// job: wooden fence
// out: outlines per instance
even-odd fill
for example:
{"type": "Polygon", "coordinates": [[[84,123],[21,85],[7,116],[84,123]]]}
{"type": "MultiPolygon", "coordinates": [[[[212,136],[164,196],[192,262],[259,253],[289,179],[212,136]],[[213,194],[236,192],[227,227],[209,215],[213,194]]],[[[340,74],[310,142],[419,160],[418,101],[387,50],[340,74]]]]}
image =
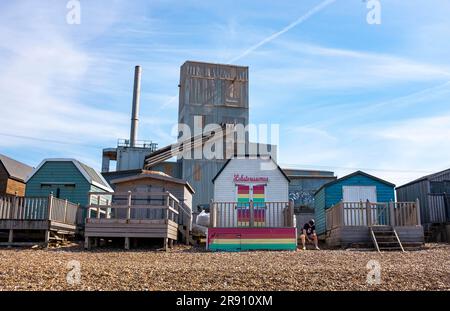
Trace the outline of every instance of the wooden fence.
{"type": "Polygon", "coordinates": [[[0,220],[49,220],[67,224],[76,224],[76,218],[79,205],[70,202],[66,200],[61,200],[50,195],[49,197],[17,197],[13,196],[3,197],[0,198],[0,220]]]}
{"type": "Polygon", "coordinates": [[[294,208],[292,202],[276,202],[254,203],[252,202],[245,204],[234,202],[211,202],[210,209],[210,227],[227,228],[250,227],[257,228],[272,228],[291,227],[295,226],[294,221],[294,208]]]}
{"type": "Polygon", "coordinates": [[[384,225],[397,226],[411,226],[420,225],[420,208],[418,200],[417,202],[398,202],[382,203],[360,202],[340,202],[327,210],[326,211],[326,219],[327,231],[338,227],[347,226],[380,226],[384,225]]]}

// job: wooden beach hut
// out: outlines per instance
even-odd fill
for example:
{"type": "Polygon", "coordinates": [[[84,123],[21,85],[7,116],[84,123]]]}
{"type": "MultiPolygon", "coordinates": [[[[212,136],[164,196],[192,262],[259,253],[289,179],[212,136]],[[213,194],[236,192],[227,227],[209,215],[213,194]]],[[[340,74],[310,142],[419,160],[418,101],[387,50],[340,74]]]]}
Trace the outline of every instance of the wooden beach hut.
{"type": "Polygon", "coordinates": [[[396,188],[397,199],[402,201],[419,200],[421,211],[421,222],[424,227],[426,237],[428,241],[450,241],[450,169],[422,177],[406,184],[396,188]]]}
{"type": "Polygon", "coordinates": [[[87,214],[86,208],[89,204],[89,193],[92,192],[102,193],[102,200],[107,201],[109,198],[108,193],[114,192],[102,175],[89,166],[75,159],[53,158],[55,159],[46,159],[42,161],[29,177],[27,180],[26,197],[47,197],[51,194],[58,199],[66,199],[71,202],[80,205],[80,210],[77,221],[78,226],[83,226],[87,214]]]}
{"type": "Polygon", "coordinates": [[[228,160],[213,180],[214,186],[214,199],[211,203],[210,210],[210,225],[208,229],[207,244],[208,249],[212,251],[278,250],[297,250],[297,231],[294,221],[294,211],[293,202],[289,200],[289,179],[271,157],[251,156],[235,157],[228,160]]]}
{"type": "Polygon", "coordinates": [[[178,233],[186,243],[190,243],[190,234],[192,227],[192,197],[195,192],[188,182],[157,171],[141,170],[139,174],[110,180],[115,190],[112,194],[112,200],[106,204],[97,199],[98,193],[90,192],[91,200],[90,211],[86,220],[85,241],[86,248],[90,248],[93,241],[96,245],[99,239],[123,238],[126,250],[130,248],[130,243],[137,244],[139,239],[161,239],[164,243],[164,248],[168,247],[178,240],[178,233]]]}
{"type": "Polygon", "coordinates": [[[314,207],[317,233],[321,239],[325,239],[329,246],[374,245],[378,250],[397,249],[403,250],[405,246],[415,246],[423,244],[423,230],[420,220],[420,207],[418,202],[395,202],[394,184],[361,171],[351,174],[326,184],[315,193],[314,207]]]}
{"type": "Polygon", "coordinates": [[[26,181],[27,177],[32,173],[33,169],[32,167],[20,162],[13,159],[2,154],[0,154],[0,197],[9,196],[7,195],[16,196],[25,196],[26,181]]]}

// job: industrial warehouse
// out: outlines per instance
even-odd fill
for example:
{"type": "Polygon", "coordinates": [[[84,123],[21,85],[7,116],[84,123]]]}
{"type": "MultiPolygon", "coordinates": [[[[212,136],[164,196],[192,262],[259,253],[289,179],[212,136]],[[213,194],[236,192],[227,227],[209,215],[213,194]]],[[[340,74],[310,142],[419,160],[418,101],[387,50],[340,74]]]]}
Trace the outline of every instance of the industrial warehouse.
{"type": "MultiPolygon", "coordinates": [[[[351,247],[363,245],[378,251],[404,251],[422,247],[426,239],[444,241],[449,237],[449,207],[446,195],[450,189],[439,189],[438,193],[429,193],[427,203],[411,192],[405,197],[405,186],[397,189],[399,201],[395,200],[395,185],[360,171],[338,179],[333,172],[284,169],[277,164],[277,145],[266,143],[250,142],[248,133],[238,134],[236,128],[246,128],[249,124],[249,67],[187,61],[180,68],[178,124],[187,124],[190,128],[210,129],[180,139],[174,144],[163,147],[152,141],[138,139],[142,70],[138,65],[135,69],[130,139],[119,139],[116,147],[103,149],[101,173],[75,159],[46,159],[34,170],[5,156],[0,157],[1,181],[3,195],[0,199],[0,228],[3,240],[2,245],[27,245],[39,241],[45,244],[72,239],[83,239],[85,248],[106,245],[112,241],[120,241],[125,249],[138,247],[142,241],[153,239],[167,250],[177,243],[200,245],[211,251],[280,250],[295,250],[304,223],[315,218],[319,240],[331,247],[351,247]],[[214,151],[215,158],[205,158],[202,150],[207,146],[214,151]],[[13,194],[11,180],[20,187],[13,194]]],[[[438,182],[448,185],[443,172],[433,183],[435,190],[438,182]]]]}

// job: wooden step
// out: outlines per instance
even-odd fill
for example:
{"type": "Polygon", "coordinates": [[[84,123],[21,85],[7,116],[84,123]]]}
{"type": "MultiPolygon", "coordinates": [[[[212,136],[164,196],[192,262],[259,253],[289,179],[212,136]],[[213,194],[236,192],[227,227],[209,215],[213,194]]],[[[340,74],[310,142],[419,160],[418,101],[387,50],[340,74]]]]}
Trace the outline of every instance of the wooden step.
{"type": "Polygon", "coordinates": [[[380,251],[402,251],[402,248],[398,247],[380,247],[380,249],[379,247],[380,251]]]}
{"type": "Polygon", "coordinates": [[[372,240],[375,247],[379,251],[405,251],[393,227],[385,226],[383,227],[372,227],[370,228],[372,240]]]}

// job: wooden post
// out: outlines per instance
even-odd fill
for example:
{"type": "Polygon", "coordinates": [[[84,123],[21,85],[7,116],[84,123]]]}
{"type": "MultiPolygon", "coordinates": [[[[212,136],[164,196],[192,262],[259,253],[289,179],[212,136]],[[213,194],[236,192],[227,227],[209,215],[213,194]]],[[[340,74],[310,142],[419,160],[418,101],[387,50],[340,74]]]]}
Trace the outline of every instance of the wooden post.
{"type": "Polygon", "coordinates": [[[216,208],[215,204],[212,199],[210,203],[210,227],[213,228],[216,226],[215,219],[215,212],[216,208]]]}
{"type": "Polygon", "coordinates": [[[9,233],[8,243],[11,243],[9,244],[13,243],[13,229],[11,229],[10,228],[9,233]]]}
{"type": "Polygon", "coordinates": [[[91,248],[90,238],[86,236],[85,238],[85,242],[84,245],[85,249],[90,250],[91,248]]]}
{"type": "Polygon", "coordinates": [[[45,233],[45,243],[48,247],[48,244],[50,240],[50,230],[46,230],[45,233]]]}
{"type": "Polygon", "coordinates": [[[53,201],[53,193],[51,192],[48,199],[48,220],[51,220],[52,218],[53,201]]]}
{"type": "Polygon", "coordinates": [[[289,227],[296,227],[296,224],[294,224],[294,201],[290,200],[289,203],[289,227]]]}
{"type": "Polygon", "coordinates": [[[130,239],[129,237],[125,237],[125,249],[128,250],[130,249],[130,239]]]}
{"type": "Polygon", "coordinates": [[[131,211],[132,199],[132,195],[131,191],[128,191],[128,195],[127,210],[127,220],[130,220],[131,216],[131,211]]]}
{"type": "Polygon", "coordinates": [[[366,209],[367,225],[368,227],[372,226],[371,207],[370,202],[368,199],[366,202],[366,209]]]}
{"type": "Polygon", "coordinates": [[[250,227],[254,227],[254,205],[253,200],[250,200],[249,206],[249,210],[250,216],[249,225],[250,227]]]}
{"type": "Polygon", "coordinates": [[[101,201],[100,195],[98,195],[97,198],[97,217],[95,218],[100,219],[101,217],[101,211],[100,207],[101,201]]]}
{"type": "MultiPolygon", "coordinates": [[[[75,224],[76,225],[78,226],[79,225],[78,220],[79,220],[78,217],[79,214],[77,214],[81,212],[82,215],[82,211],[80,209],[80,205],[78,202],[75,214],[75,220],[74,218],[75,224]]],[[[84,223],[86,222],[85,219],[82,219],[83,224],[84,223]]],[[[89,209],[88,207],[88,211],[89,213],[89,209]]]]}
{"type": "Polygon", "coordinates": [[[17,207],[16,209],[17,201],[17,196],[14,196],[12,199],[12,200],[9,213],[10,215],[9,214],[9,219],[16,219],[17,217],[15,216],[16,214],[17,207]]]}
{"type": "Polygon", "coordinates": [[[390,201],[388,206],[389,208],[389,212],[390,222],[389,224],[393,227],[397,226],[396,225],[395,217],[395,213],[394,208],[395,210],[395,205],[393,201],[390,201]]]}
{"type": "Polygon", "coordinates": [[[168,238],[164,238],[164,247],[165,251],[168,251],[169,241],[169,239],[168,238]]]}
{"type": "Polygon", "coordinates": [[[416,205],[417,221],[417,225],[421,225],[421,220],[420,201],[418,197],[416,200],[416,205]]]}
{"type": "Polygon", "coordinates": [[[170,203],[170,197],[169,192],[166,192],[166,204],[165,219],[168,220],[169,220],[169,213],[170,209],[169,211],[170,203]]]}
{"type": "Polygon", "coordinates": [[[186,229],[185,233],[186,245],[189,245],[189,241],[190,233],[189,224],[186,224],[186,229]]]}
{"type": "Polygon", "coordinates": [[[110,207],[109,201],[107,198],[106,202],[106,206],[107,206],[105,210],[105,218],[108,219],[110,218],[110,210],[109,205],[110,207]]]}
{"type": "Polygon", "coordinates": [[[67,223],[67,211],[68,201],[66,198],[64,206],[64,218],[63,222],[66,223],[67,223]]]}

